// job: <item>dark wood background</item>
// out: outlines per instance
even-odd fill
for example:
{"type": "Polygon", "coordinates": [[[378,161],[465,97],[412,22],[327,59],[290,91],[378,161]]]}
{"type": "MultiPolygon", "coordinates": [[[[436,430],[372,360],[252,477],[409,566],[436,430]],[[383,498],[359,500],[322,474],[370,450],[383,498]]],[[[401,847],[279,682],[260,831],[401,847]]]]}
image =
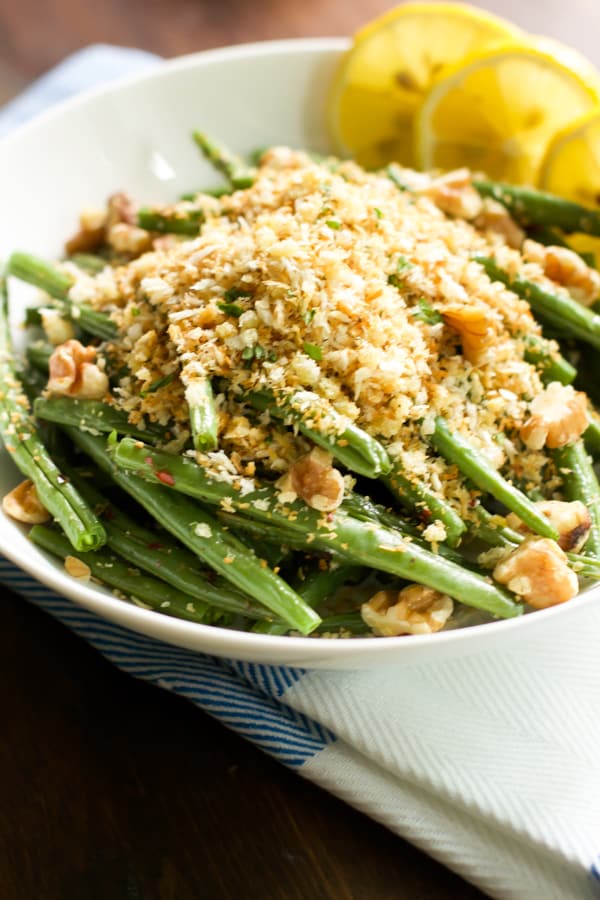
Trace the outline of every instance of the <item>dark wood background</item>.
{"type": "MultiPolygon", "coordinates": [[[[268,758],[187,703],[121,674],[78,638],[32,606],[4,590],[0,634],[0,897],[4,900],[258,900],[473,900],[484,895],[392,834],[268,758]]],[[[42,72],[78,47],[99,42],[136,46],[169,56],[242,41],[294,36],[347,34],[388,6],[387,0],[217,0],[0,0],[0,104],[42,72]]],[[[479,4],[513,17],[523,26],[572,41],[599,61],[593,17],[597,0],[570,0],[567,13],[563,0],[494,0],[479,4]]]]}

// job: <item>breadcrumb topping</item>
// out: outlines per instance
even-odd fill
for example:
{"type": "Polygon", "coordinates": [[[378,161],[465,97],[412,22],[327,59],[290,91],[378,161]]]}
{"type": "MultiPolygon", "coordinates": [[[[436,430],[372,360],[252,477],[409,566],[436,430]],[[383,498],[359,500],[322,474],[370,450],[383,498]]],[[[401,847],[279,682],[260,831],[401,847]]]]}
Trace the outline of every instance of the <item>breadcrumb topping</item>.
{"type": "MultiPolygon", "coordinates": [[[[416,173],[404,173],[413,190],[402,191],[383,173],[368,173],[352,162],[316,162],[305,153],[276,147],[263,155],[253,186],[216,199],[199,194],[190,207],[202,210],[204,222],[199,237],[154,243],[159,248],[93,277],[77,272],[70,296],[111,314],[120,334],[105,350],[124,371],[113,393],[134,424],[147,420],[171,427],[173,437],[182,446],[189,435],[187,397],[206,376],[218,387],[219,445],[228,463],[213,464],[233,477],[252,478],[256,464],[281,475],[311,448],[297,433],[274,427],[268,413],[257,413],[243,402],[251,392],[269,390],[279,405],[308,410],[320,432],[339,435],[346,424],[355,423],[385,445],[391,458],[468,518],[474,498],[455,468],[430,452],[428,440],[437,414],[445,418],[450,429],[462,433],[499,471],[506,467],[531,489],[548,486],[547,455],[518,436],[543,388],[537,369],[523,358],[530,339],[542,335],[526,302],[499,283],[492,282],[473,256],[493,254],[502,267],[546,285],[547,273],[528,241],[526,258],[515,247],[515,229],[491,225],[486,204],[474,203],[468,172],[440,182],[416,173]]],[[[429,540],[444,540],[437,525],[429,540]]],[[[567,291],[566,278],[552,290],[567,291]]]]}

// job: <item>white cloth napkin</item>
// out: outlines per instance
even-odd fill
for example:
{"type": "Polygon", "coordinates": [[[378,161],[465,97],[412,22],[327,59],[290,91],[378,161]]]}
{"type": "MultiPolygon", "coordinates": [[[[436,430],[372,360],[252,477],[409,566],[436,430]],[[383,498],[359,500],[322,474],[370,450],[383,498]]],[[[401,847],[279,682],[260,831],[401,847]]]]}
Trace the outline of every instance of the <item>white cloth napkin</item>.
{"type": "MultiPolygon", "coordinates": [[[[123,670],[186,697],[268,753],[390,828],[463,876],[492,897],[514,900],[589,900],[600,895],[600,605],[526,638],[502,644],[498,650],[475,653],[440,662],[355,672],[324,672],[227,662],[165,645],[111,624],[57,596],[0,558],[0,580],[63,621],[123,670]]],[[[157,63],[156,58],[140,52],[100,46],[76,54],[0,112],[0,134],[66,95],[88,85],[157,63]]]]}

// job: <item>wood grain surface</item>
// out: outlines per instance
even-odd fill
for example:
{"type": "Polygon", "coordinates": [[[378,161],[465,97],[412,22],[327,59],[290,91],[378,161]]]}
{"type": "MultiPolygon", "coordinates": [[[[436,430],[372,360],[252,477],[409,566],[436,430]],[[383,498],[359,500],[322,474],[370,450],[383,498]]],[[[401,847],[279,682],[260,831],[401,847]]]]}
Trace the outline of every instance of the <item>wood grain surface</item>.
{"type": "Polygon", "coordinates": [[[483,895],[391,833],[262,754],[185,701],[122,674],[79,638],[34,607],[4,590],[0,636],[0,709],[4,725],[0,736],[0,897],[4,900],[358,900],[447,900],[475,900],[483,895]]]}
{"type": "MultiPolygon", "coordinates": [[[[484,895],[381,827],[279,765],[188,704],[118,672],[87,645],[38,610],[4,590],[0,642],[0,895],[4,900],[256,900],[472,900],[484,895]]],[[[348,34],[389,5],[385,0],[217,0],[43,0],[0,0],[0,104],[64,56],[87,44],[101,42],[140,47],[168,56],[226,44],[281,37],[348,34]]],[[[593,18],[597,0],[570,0],[567,14],[563,0],[500,0],[478,4],[514,18],[523,26],[564,38],[599,59],[593,18]]]]}

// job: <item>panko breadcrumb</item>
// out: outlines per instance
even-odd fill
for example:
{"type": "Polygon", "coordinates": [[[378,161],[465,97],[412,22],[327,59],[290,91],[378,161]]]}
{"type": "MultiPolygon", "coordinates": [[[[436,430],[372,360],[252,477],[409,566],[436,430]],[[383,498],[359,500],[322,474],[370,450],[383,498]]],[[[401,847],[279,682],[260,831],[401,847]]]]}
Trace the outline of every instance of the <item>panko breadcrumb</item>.
{"type": "MultiPolygon", "coordinates": [[[[444,416],[450,429],[464,435],[499,471],[508,464],[528,490],[552,490],[545,453],[536,446],[528,448],[518,436],[543,388],[537,369],[523,358],[529,341],[542,335],[527,303],[502,285],[491,281],[473,255],[492,255],[510,272],[520,271],[541,284],[548,282],[546,259],[528,241],[526,258],[514,248],[516,231],[486,203],[475,203],[468,173],[441,181],[416,173],[402,172],[414,190],[401,192],[385,174],[368,173],[352,162],[316,161],[304,153],[278,147],[264,153],[253,186],[216,199],[199,194],[192,207],[202,210],[205,222],[198,238],[159,243],[157,249],[92,278],[70,269],[76,277],[71,296],[111,315],[119,329],[119,338],[106,349],[124,372],[116,389],[117,401],[135,424],[147,419],[171,427],[174,439],[189,432],[185,391],[207,375],[218,385],[219,441],[238,477],[252,477],[255,463],[281,475],[311,448],[300,435],[270,428],[268,414],[240,413],[240,403],[249,392],[269,388],[279,401],[306,402],[321,432],[329,429],[328,410],[334,408],[337,425],[353,422],[384,443],[391,457],[468,519],[474,497],[454,466],[430,452],[428,440],[436,415],[444,416]]],[[[433,525],[429,540],[443,540],[439,526],[433,525]]],[[[566,291],[567,278],[553,289],[566,291]]]]}

